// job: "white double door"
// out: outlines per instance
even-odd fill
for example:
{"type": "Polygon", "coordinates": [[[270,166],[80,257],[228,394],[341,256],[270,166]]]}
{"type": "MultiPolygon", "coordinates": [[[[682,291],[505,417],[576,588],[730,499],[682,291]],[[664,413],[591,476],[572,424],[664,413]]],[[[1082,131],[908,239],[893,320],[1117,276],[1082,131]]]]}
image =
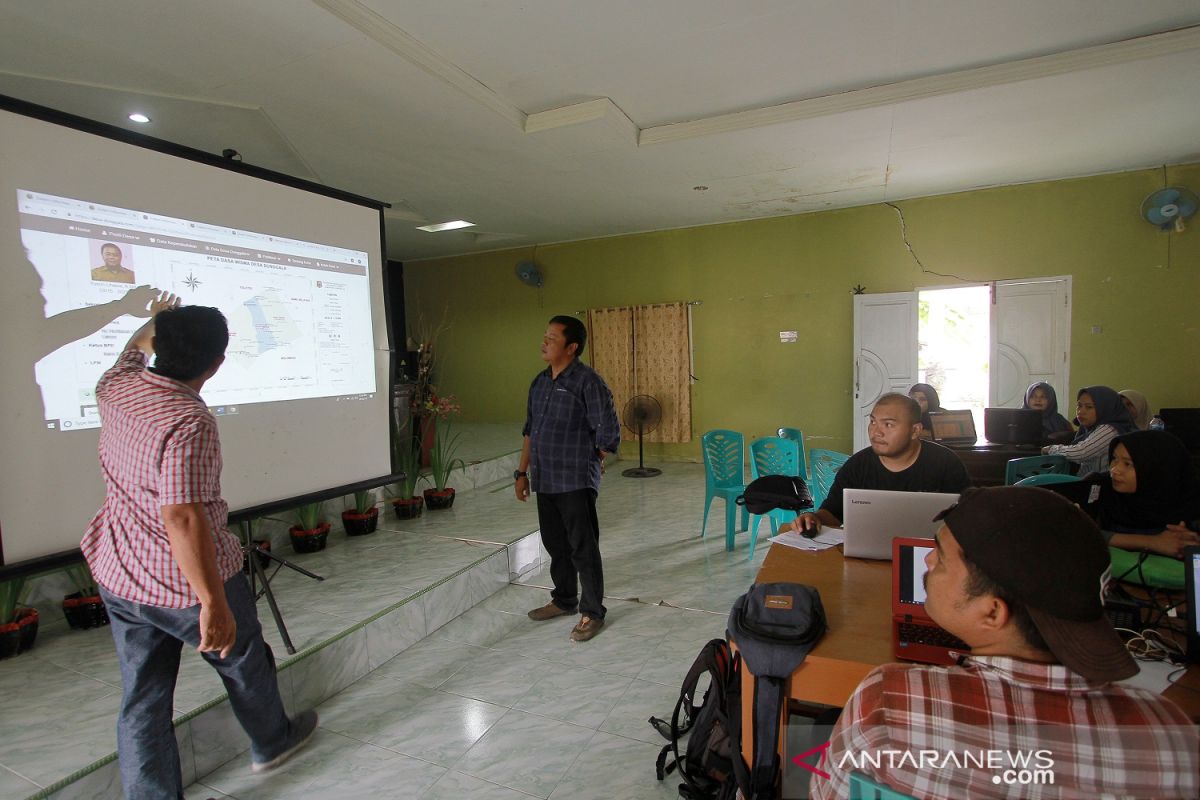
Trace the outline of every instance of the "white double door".
{"type": "MultiPolygon", "coordinates": [[[[1020,407],[1026,388],[1035,381],[1045,381],[1070,397],[1069,372],[1071,292],[1070,276],[991,283],[989,405],[993,407],[1020,407]]],[[[877,399],[888,392],[906,393],[918,376],[918,291],[894,293],[854,295],[854,451],[867,447],[868,418],[877,399]]]]}

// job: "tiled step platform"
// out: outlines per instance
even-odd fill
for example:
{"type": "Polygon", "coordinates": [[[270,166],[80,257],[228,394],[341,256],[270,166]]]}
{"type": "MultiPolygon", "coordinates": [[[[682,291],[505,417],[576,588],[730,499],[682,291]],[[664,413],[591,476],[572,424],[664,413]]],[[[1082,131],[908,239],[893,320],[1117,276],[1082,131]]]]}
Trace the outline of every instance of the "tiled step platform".
{"type": "MultiPolygon", "coordinates": [[[[264,597],[259,603],[259,616],[278,665],[280,687],[289,711],[313,706],[334,695],[498,591],[516,577],[542,565],[535,505],[516,503],[510,495],[515,452],[494,458],[477,458],[453,481],[459,491],[453,508],[402,521],[384,503],[377,533],[347,538],[336,521],[326,551],[302,556],[291,553],[284,521],[264,521],[260,534],[270,535],[274,552],[325,578],[319,582],[284,568],[270,582],[297,653],[288,655],[264,597]]],[[[0,697],[7,698],[0,719],[0,798],[105,798],[122,796],[115,758],[115,717],[120,698],[120,673],[109,629],[70,631],[52,599],[69,592],[58,575],[42,581],[35,599],[43,620],[35,649],[0,663],[0,697]]],[[[175,699],[176,723],[185,786],[247,750],[248,742],[234,718],[217,674],[194,652],[185,647],[175,699]]],[[[338,503],[329,503],[332,520],[338,503]]]]}

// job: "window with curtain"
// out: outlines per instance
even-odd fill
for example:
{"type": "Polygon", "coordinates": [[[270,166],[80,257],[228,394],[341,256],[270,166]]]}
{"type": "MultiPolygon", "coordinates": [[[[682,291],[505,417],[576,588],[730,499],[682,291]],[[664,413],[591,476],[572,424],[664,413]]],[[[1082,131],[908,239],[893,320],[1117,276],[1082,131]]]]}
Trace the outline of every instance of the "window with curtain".
{"type": "MultiPolygon", "coordinates": [[[[591,364],[610,386],[619,415],[631,397],[640,394],[654,396],[663,410],[662,423],[654,432],[646,435],[646,441],[671,443],[688,442],[691,438],[690,347],[687,304],[678,302],[630,307],[592,309],[588,311],[589,342],[588,351],[591,355],[591,364]]],[[[622,436],[628,440],[637,437],[624,427],[622,436]]]]}

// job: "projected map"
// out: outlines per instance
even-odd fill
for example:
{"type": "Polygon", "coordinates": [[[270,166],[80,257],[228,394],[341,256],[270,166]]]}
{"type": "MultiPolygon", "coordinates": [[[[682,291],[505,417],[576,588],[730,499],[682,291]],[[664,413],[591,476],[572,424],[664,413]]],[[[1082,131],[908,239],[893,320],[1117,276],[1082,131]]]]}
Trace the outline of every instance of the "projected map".
{"type": "Polygon", "coordinates": [[[48,428],[66,430],[99,426],[92,388],[142,322],[151,289],[176,293],[185,304],[217,306],[227,317],[231,335],[224,366],[204,388],[208,404],[232,407],[275,401],[368,394],[376,392],[366,252],[146,213],[25,190],[18,191],[22,241],[42,282],[46,316],[78,321],[77,336],[38,361],[35,368],[48,428]]]}

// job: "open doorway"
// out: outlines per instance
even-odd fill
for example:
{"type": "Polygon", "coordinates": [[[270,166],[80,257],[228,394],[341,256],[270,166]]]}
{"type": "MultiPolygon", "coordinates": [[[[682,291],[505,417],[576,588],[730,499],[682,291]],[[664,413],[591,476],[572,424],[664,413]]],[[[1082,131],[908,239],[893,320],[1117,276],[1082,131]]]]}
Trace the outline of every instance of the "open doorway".
{"type": "Polygon", "coordinates": [[[977,430],[982,438],[984,407],[989,403],[991,314],[989,285],[935,289],[918,290],[918,380],[933,386],[938,390],[941,407],[951,410],[971,410],[977,430]]]}

